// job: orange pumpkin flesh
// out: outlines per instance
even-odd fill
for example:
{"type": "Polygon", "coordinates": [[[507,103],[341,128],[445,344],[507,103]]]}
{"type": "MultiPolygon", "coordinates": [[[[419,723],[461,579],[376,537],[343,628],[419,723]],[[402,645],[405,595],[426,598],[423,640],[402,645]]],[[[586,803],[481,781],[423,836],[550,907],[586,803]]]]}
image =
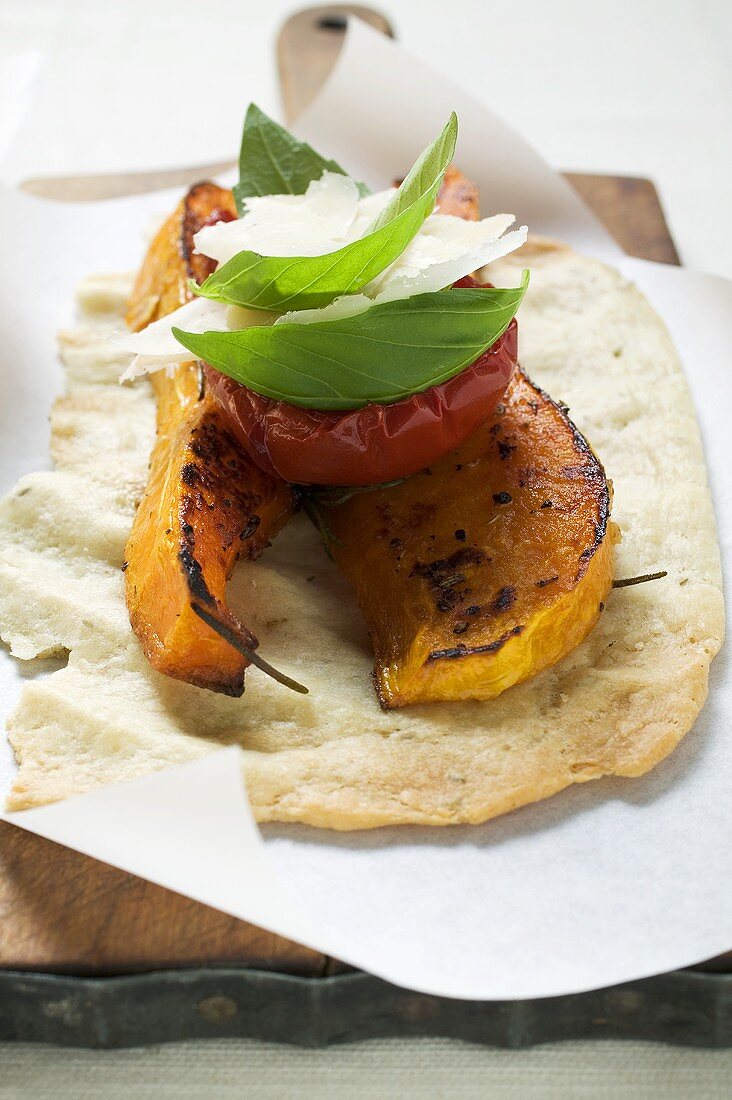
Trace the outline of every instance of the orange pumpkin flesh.
{"type": "Polygon", "coordinates": [[[447,168],[437,199],[437,211],[441,214],[456,216],[466,220],[475,221],[479,219],[479,193],[476,184],[466,178],[453,164],[447,168]]]}
{"type": "Polygon", "coordinates": [[[609,521],[610,493],[603,469],[564,411],[518,370],[495,414],[466,444],[427,470],[385,490],[356,494],[327,510],[334,560],[352,584],[372,638],[376,660],[374,676],[380,701],[385,708],[436,701],[491,698],[560,660],[584,639],[596,622],[612,582],[612,547],[618,536],[609,521]]]}
{"type": "MultiPolygon", "coordinates": [[[[154,669],[192,684],[236,696],[243,692],[245,669],[253,659],[258,639],[226,608],[225,591],[228,577],[238,557],[256,558],[292,514],[295,499],[289,485],[261,471],[234,440],[217,405],[202,390],[201,373],[196,363],[179,364],[170,378],[163,370],[151,376],[158,402],[157,432],[146,493],[138,508],[126,550],[126,595],[131,623],[154,669]]],[[[193,188],[155,237],[135,285],[129,306],[128,325],[136,330],[181,306],[189,297],[188,278],[204,279],[208,260],[193,254],[192,235],[214,214],[235,212],[231,193],[208,183],[193,188]]]]}

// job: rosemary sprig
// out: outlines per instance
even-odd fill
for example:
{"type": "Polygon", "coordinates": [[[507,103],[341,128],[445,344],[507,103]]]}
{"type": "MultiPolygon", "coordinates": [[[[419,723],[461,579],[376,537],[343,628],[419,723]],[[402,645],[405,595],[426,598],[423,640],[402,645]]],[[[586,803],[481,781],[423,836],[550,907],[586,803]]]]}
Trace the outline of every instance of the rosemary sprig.
{"type": "Polygon", "coordinates": [[[664,578],[668,575],[668,571],[664,570],[656,572],[622,579],[617,579],[612,582],[613,589],[632,586],[664,578]]]}
{"type": "Polygon", "coordinates": [[[327,510],[343,504],[357,494],[377,491],[394,487],[406,479],[399,478],[392,481],[364,486],[320,486],[300,485],[294,486],[296,496],[303,510],[321,536],[326,554],[331,561],[335,561],[331,546],[343,546],[342,542],[333,534],[328,521],[327,510]]]}
{"type": "Polygon", "coordinates": [[[322,502],[324,506],[331,507],[341,505],[357,494],[378,491],[390,488],[401,483],[406,479],[402,477],[387,482],[363,486],[319,486],[313,487],[303,486],[299,489],[306,491],[308,496],[322,502]]]}
{"type": "Polygon", "coordinates": [[[322,504],[314,496],[298,491],[297,495],[304,513],[313,524],[320,535],[323,543],[324,550],[331,561],[336,562],[331,547],[335,545],[342,547],[343,543],[333,533],[329,525],[326,512],[322,504]]]}
{"type": "Polygon", "coordinates": [[[278,670],[263,658],[253,649],[243,641],[239,634],[217,616],[197,603],[191,602],[191,610],[224,640],[241,654],[253,665],[282,685],[301,694],[309,694],[309,689],[295,680],[278,670]]]}

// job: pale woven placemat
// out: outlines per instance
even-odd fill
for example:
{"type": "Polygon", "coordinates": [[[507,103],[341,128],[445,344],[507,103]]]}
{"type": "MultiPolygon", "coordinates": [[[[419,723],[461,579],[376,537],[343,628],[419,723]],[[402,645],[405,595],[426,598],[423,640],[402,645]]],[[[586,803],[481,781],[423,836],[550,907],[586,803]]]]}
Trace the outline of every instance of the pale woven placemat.
{"type": "Polygon", "coordinates": [[[190,1097],[221,1100],[358,1100],[375,1097],[423,1100],[575,1100],[728,1100],[732,1094],[732,1051],[704,1051],[633,1042],[573,1042],[520,1051],[495,1051],[448,1040],[379,1040],[320,1050],[306,1050],[252,1041],[228,1040],[184,1043],[122,1051],[90,1052],[29,1045],[0,1044],[0,1100],[84,1100],[88,1098],[178,1100],[190,1097]]]}

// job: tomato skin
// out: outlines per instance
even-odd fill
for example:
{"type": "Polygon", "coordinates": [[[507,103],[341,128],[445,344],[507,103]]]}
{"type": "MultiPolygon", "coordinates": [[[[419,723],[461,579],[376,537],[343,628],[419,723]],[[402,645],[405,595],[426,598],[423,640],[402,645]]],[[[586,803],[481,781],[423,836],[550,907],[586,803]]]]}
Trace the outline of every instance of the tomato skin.
{"type": "MultiPolygon", "coordinates": [[[[206,387],[226,413],[232,431],[261,468],[292,483],[344,486],[372,485],[391,481],[419,471],[457,447],[487,419],[503,394],[517,362],[517,325],[514,318],[504,335],[472,364],[446,382],[392,404],[371,404],[357,410],[326,412],[302,408],[261,396],[205,364],[206,387]]],[[[478,286],[472,279],[463,279],[456,286],[478,286]]]]}

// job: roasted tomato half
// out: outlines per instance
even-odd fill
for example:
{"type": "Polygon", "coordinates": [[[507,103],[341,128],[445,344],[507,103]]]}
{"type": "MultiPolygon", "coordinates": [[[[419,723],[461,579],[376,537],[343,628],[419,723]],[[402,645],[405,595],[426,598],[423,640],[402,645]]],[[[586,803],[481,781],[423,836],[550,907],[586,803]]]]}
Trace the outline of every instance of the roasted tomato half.
{"type": "MultiPolygon", "coordinates": [[[[514,319],[502,337],[471,365],[446,382],[392,404],[370,404],[358,410],[339,412],[321,412],[262,397],[212,368],[206,367],[207,387],[227,413],[231,427],[249,453],[262,469],[287,481],[302,484],[356,486],[386,483],[419,471],[460,445],[492,414],[517,365],[517,325],[514,319]]],[[[456,283],[455,287],[476,287],[481,285],[469,277],[456,283]]]]}

